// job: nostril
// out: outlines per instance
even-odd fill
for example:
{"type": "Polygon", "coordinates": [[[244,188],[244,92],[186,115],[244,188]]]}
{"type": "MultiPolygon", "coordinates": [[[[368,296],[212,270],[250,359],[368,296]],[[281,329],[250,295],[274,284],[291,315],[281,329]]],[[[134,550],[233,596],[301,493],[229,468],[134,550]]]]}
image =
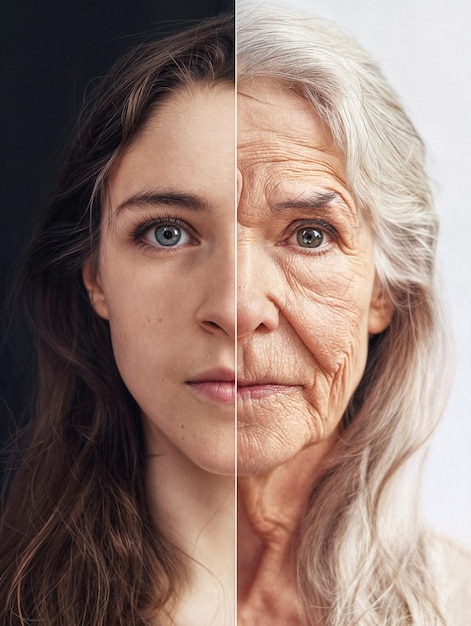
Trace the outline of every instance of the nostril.
{"type": "Polygon", "coordinates": [[[210,326],[213,329],[218,329],[222,328],[216,323],[211,321],[206,321],[205,320],[204,325],[210,326]]]}
{"type": "Polygon", "coordinates": [[[235,336],[235,322],[236,316],[235,303],[230,298],[224,298],[224,294],[219,298],[206,298],[197,312],[196,317],[196,321],[200,327],[207,333],[214,335],[224,334],[234,338],[235,336]]]}
{"type": "Polygon", "coordinates": [[[201,322],[201,327],[208,333],[213,334],[217,334],[221,333],[228,334],[225,330],[223,326],[213,321],[207,320],[205,320],[201,322]]]}
{"type": "Polygon", "coordinates": [[[238,338],[244,337],[254,332],[261,333],[268,333],[277,329],[279,324],[280,309],[277,304],[268,298],[264,297],[255,297],[249,298],[247,297],[243,299],[239,297],[238,305],[237,318],[238,338]]]}

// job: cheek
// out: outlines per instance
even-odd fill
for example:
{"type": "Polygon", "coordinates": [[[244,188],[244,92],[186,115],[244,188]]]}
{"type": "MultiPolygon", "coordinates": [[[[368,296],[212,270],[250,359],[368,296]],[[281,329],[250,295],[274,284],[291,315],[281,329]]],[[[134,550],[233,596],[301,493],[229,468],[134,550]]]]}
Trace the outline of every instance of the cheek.
{"type": "Polygon", "coordinates": [[[286,300],[286,307],[283,314],[310,355],[315,372],[310,397],[322,414],[334,412],[340,418],[363,373],[367,358],[369,305],[374,275],[369,266],[343,256],[336,264],[319,259],[304,263],[292,264],[286,276],[286,282],[290,295],[286,300]]]}
{"type": "Polygon", "coordinates": [[[185,294],[188,294],[188,287],[184,281],[177,281],[166,272],[153,269],[134,270],[130,267],[116,266],[105,275],[104,286],[109,314],[110,329],[116,363],[124,381],[138,402],[141,395],[151,395],[154,387],[158,382],[164,382],[176,365],[187,340],[184,331],[189,329],[188,308],[191,304],[185,294]]]}

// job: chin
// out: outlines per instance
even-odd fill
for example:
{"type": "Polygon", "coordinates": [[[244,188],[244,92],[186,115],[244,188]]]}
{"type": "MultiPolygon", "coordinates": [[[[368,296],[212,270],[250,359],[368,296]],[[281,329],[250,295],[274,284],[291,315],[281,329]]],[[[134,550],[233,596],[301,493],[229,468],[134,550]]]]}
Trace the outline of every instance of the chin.
{"type": "Polygon", "coordinates": [[[238,441],[238,452],[237,475],[241,477],[257,476],[270,472],[284,465],[292,471],[298,472],[311,468],[313,472],[332,450],[338,438],[337,428],[332,432],[303,437],[300,431],[297,439],[294,432],[291,437],[282,437],[266,432],[262,442],[259,437],[249,437],[245,429],[239,430],[238,441]]]}
{"type": "Polygon", "coordinates": [[[244,477],[260,475],[268,472],[285,463],[299,454],[299,450],[291,448],[287,446],[282,446],[271,443],[268,439],[262,444],[253,441],[249,441],[243,431],[239,433],[237,467],[237,476],[244,477]]]}
{"type": "Polygon", "coordinates": [[[233,458],[232,463],[215,463],[211,462],[207,463],[199,464],[199,467],[206,472],[213,475],[218,476],[234,477],[236,474],[235,461],[233,458]]]}
{"type": "Polygon", "coordinates": [[[202,470],[210,474],[222,476],[235,476],[236,472],[236,459],[235,448],[229,454],[215,454],[210,456],[206,454],[199,455],[190,459],[193,463],[195,465],[202,470]]]}
{"type": "Polygon", "coordinates": [[[245,456],[239,452],[237,466],[237,477],[247,477],[261,475],[267,473],[284,464],[290,458],[263,458],[265,457],[253,458],[252,454],[249,457],[245,456]]]}

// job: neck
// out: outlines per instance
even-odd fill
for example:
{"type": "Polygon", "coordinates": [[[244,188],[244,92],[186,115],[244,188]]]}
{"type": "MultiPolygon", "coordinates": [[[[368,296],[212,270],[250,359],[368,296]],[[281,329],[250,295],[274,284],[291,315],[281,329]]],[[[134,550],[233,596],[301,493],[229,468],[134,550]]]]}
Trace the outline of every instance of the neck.
{"type": "MultiPolygon", "coordinates": [[[[186,579],[178,582],[177,595],[173,600],[170,623],[175,626],[205,626],[210,623],[230,626],[234,625],[235,600],[234,596],[235,574],[235,505],[233,477],[214,475],[196,466],[167,440],[162,436],[159,440],[158,454],[148,456],[146,474],[146,490],[148,503],[152,518],[159,529],[183,554],[186,565],[186,579]]],[[[165,625],[165,618],[159,617],[159,624],[165,625]]]]}
{"type": "Polygon", "coordinates": [[[319,473],[319,465],[329,447],[327,443],[307,448],[287,462],[261,475],[238,478],[238,613],[240,626],[252,624],[297,626],[304,623],[302,606],[297,590],[294,558],[295,538],[301,520],[307,507],[310,494],[319,473]]]}

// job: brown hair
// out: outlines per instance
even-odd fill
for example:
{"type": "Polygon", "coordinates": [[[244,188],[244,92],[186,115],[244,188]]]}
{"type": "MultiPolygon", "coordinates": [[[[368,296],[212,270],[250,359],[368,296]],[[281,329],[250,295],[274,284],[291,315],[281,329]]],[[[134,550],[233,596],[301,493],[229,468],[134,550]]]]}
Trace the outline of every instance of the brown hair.
{"type": "Polygon", "coordinates": [[[151,523],[144,495],[142,434],[138,407],[123,384],[115,366],[107,323],[93,312],[82,281],[83,262],[95,256],[99,242],[101,206],[109,168],[142,127],[163,97],[184,85],[202,81],[234,83],[234,27],[232,17],[222,15],[161,41],[143,44],[131,50],[103,79],[80,117],[54,195],[42,215],[29,248],[18,285],[24,314],[35,339],[35,360],[30,422],[19,468],[13,477],[5,501],[0,528],[0,623],[7,625],[41,624],[102,626],[141,625],[169,600],[183,571],[179,554],[151,523]]]}

